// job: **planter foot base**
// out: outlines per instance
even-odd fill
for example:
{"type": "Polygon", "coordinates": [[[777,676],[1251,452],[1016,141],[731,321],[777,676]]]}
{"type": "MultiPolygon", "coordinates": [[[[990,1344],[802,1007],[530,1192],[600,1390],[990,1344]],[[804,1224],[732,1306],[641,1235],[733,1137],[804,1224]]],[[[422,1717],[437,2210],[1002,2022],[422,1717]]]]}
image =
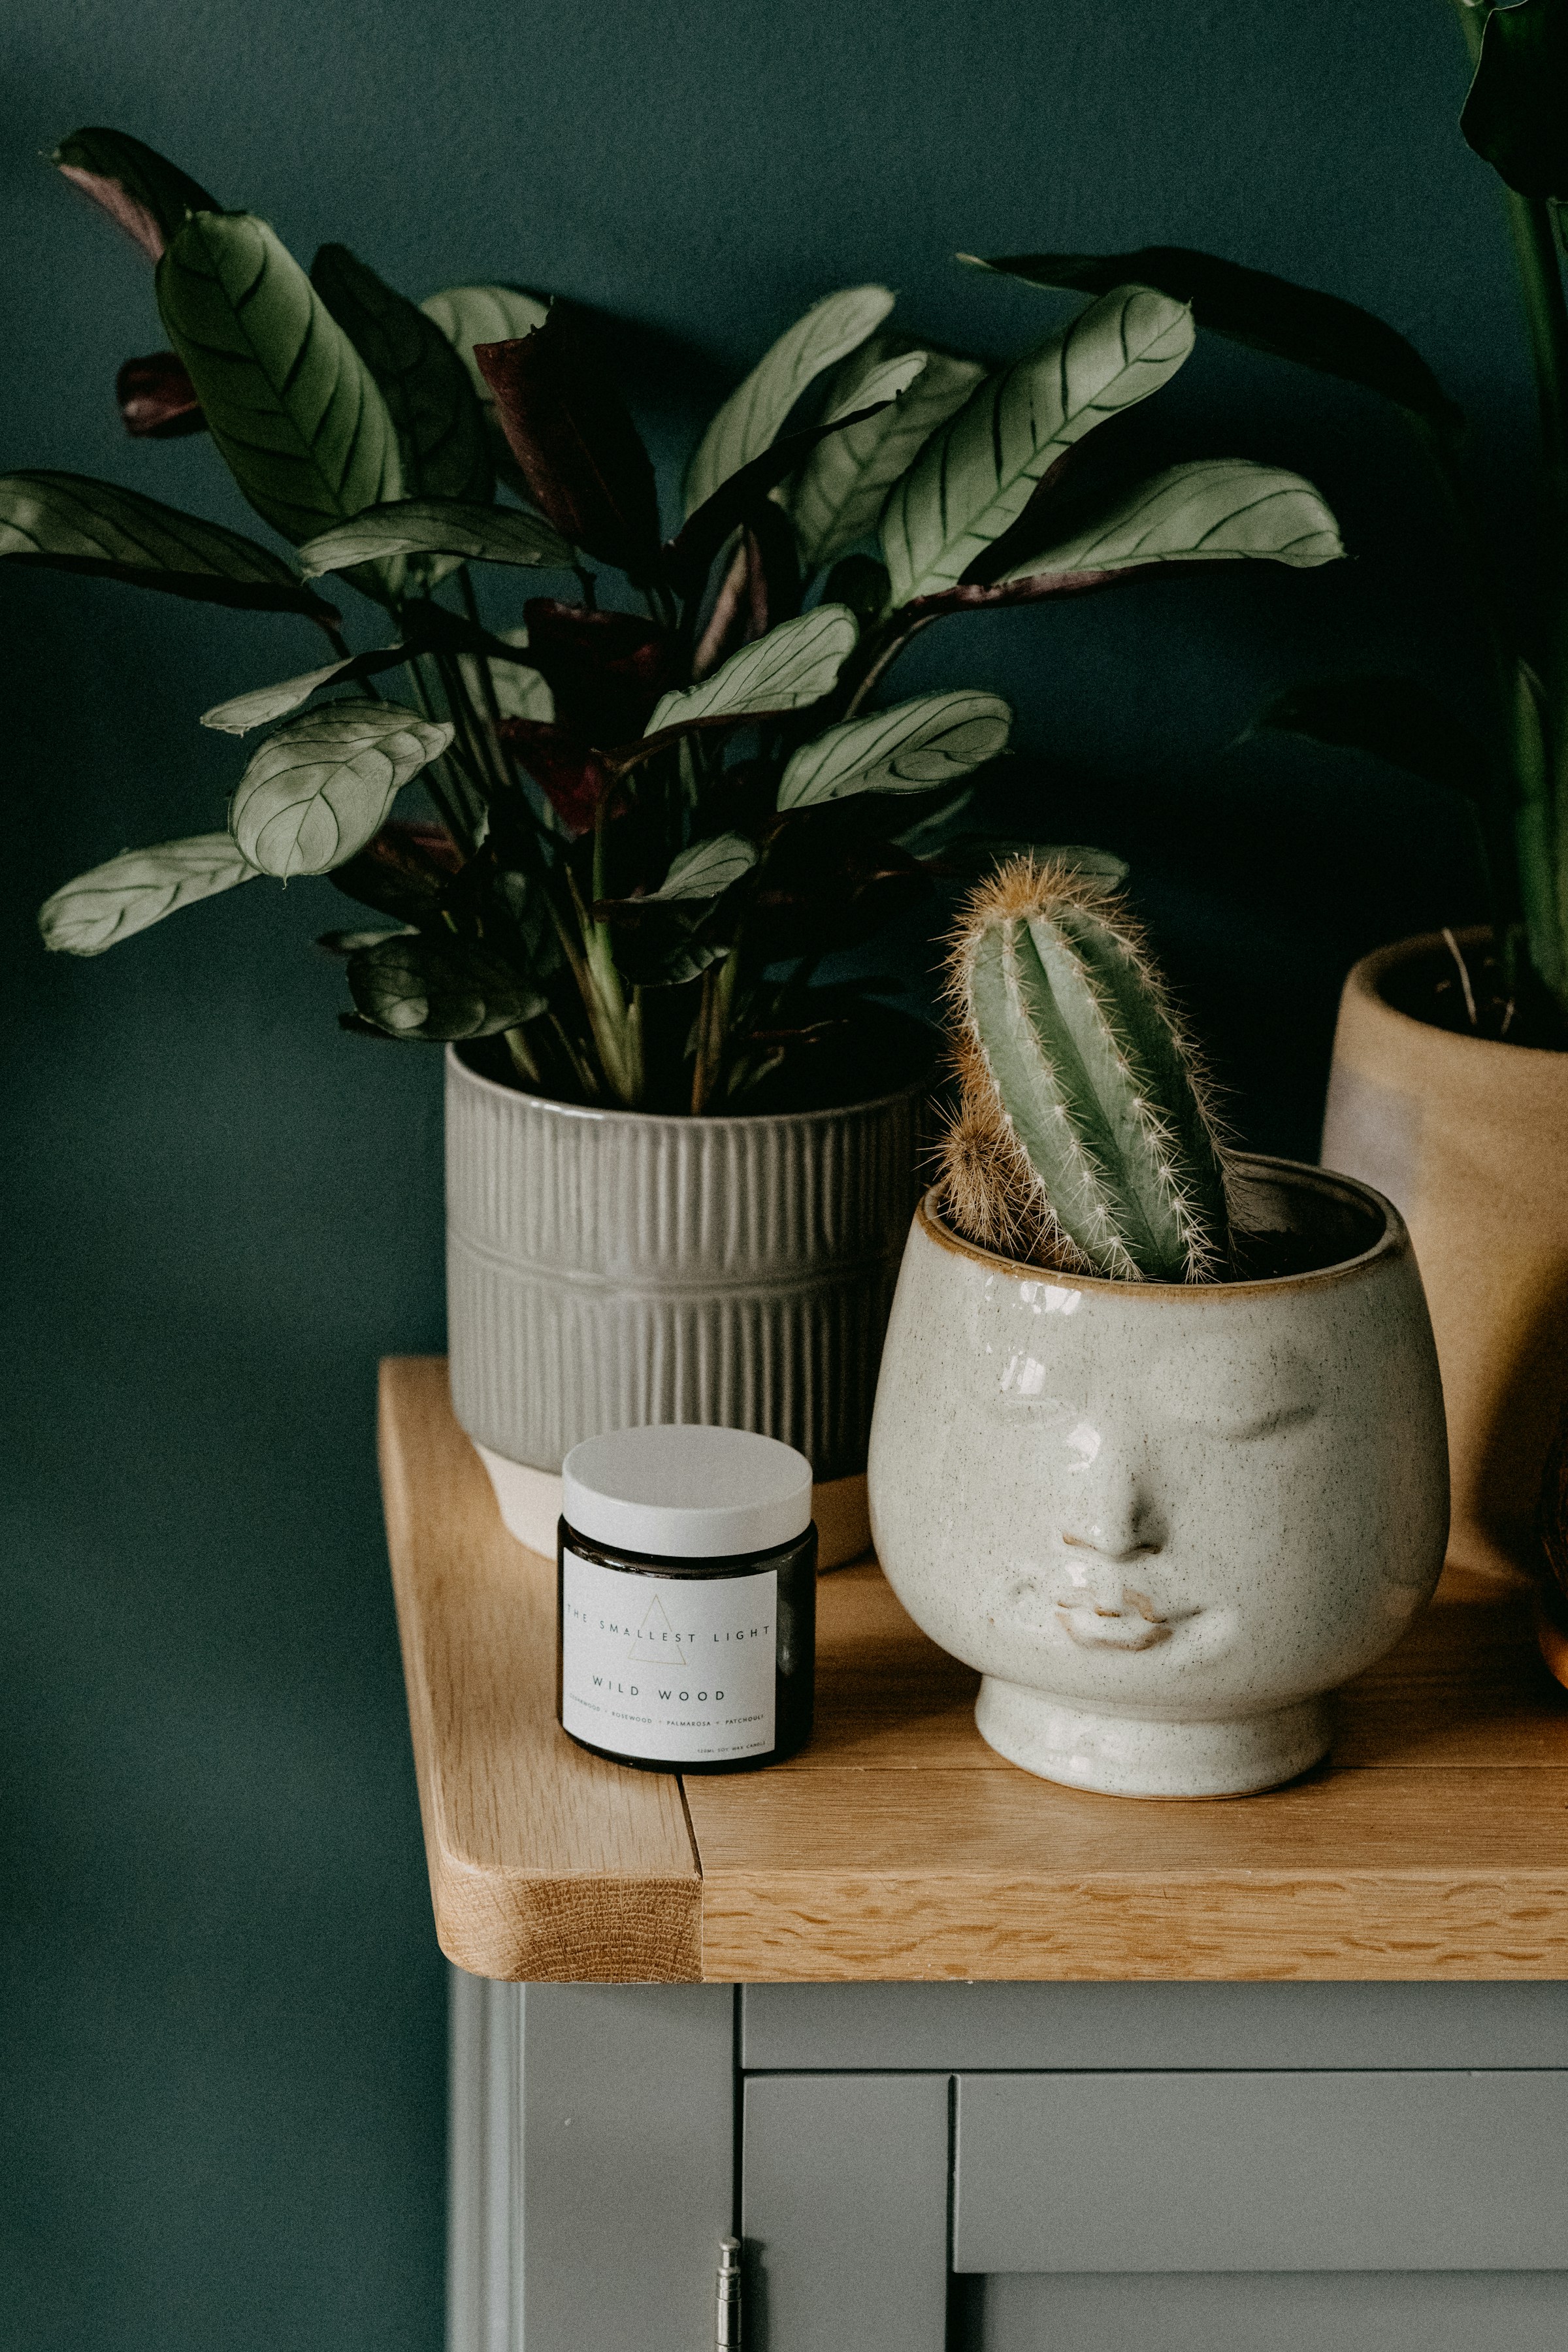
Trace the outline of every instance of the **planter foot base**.
{"type": "MultiPolygon", "coordinates": [[[[502,1521],[509,1532],[529,1550],[553,1559],[562,1503],[561,1475],[514,1461],[475,1441],[477,1449],[489,1477],[502,1521]]],[[[813,1490],[813,1514],[819,1532],[818,1568],[822,1571],[847,1564],[868,1552],[871,1540],[865,1475],[860,1474],[816,1485],[813,1490]]]]}
{"type": "Polygon", "coordinates": [[[1095,1712],[1069,1705],[1048,1693],[984,1676],[974,1714],[980,1733],[999,1754],[1030,1772],[1068,1786],[1119,1796],[1167,1799],[1236,1796],[1258,1792],[1295,1778],[1326,1755],[1332,1735],[1331,1701],[1322,1696],[1246,1718],[1215,1722],[1168,1722],[1095,1712]]]}

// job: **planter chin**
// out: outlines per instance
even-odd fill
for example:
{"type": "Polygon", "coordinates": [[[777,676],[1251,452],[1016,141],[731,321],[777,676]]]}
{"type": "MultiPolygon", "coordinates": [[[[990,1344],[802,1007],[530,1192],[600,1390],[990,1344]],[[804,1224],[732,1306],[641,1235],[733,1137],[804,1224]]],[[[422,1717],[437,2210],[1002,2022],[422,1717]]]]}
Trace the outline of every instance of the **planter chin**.
{"type": "Polygon", "coordinates": [[[918,1136],[931,1064],[924,1034],[901,1022],[890,1027],[884,1090],[834,1107],[702,1118],[573,1106],[519,1090],[493,1043],[447,1047],[446,1069],[448,1339],[454,1412],[485,1460],[507,1528],[532,1551],[553,1553],[563,1456],[581,1438],[635,1424],[700,1423],[755,1431],[797,1447],[812,1462],[822,1567],[854,1559],[869,1542],[865,1487],[867,1448],[883,1337],[914,1198],[918,1136]]]}
{"type": "MultiPolygon", "coordinates": [[[[1409,1226],[1429,1305],[1443,1381],[1452,1477],[1451,1558],[1468,1568],[1512,1576],[1535,1569],[1543,1463],[1568,1388],[1568,1054],[1453,1032],[1416,1015],[1441,972],[1455,967],[1441,935],[1410,940],[1366,957],[1348,976],[1339,1013],[1322,1143],[1322,1164],[1372,1183],[1396,1203],[1409,1226]]],[[[1464,948],[1484,946],[1487,933],[1461,934],[1464,948]]]]}
{"type": "Polygon", "coordinates": [[[1251,1280],[1193,1283],[1096,1278],[1014,1261],[964,1241],[930,1194],[910,1236],[892,1311],[870,1448],[870,1503],[879,1559],[901,1602],[932,1640],[981,1672],[976,1725],[992,1748],[1029,1771],[1083,1790],[1145,1798],[1235,1796],[1280,1784],[1319,1761],[1332,1741],[1331,1692],[1386,1653],[1431,1596],[1443,1565],[1447,1502],[1442,1402],[1431,1333],[1409,1235],[1392,1204],[1362,1184],[1280,1160],[1237,1158],[1232,1199],[1290,1271],[1251,1280]]]}

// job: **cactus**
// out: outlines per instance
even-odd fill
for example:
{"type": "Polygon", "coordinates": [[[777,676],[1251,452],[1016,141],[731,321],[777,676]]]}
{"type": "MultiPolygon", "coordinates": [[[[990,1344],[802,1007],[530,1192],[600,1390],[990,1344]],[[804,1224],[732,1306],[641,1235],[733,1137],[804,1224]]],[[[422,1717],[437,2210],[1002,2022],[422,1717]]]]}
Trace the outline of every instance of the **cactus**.
{"type": "Polygon", "coordinates": [[[948,995],[955,1019],[961,1104],[943,1145],[940,1192],[948,1217],[966,1237],[1014,1257],[1112,1277],[1170,1282],[1221,1279],[1231,1261],[1224,1159],[1204,1099],[1202,1074],[1140,938],[1112,892],[1068,867],[1019,856],[1002,867],[967,901],[952,949],[948,995]]]}

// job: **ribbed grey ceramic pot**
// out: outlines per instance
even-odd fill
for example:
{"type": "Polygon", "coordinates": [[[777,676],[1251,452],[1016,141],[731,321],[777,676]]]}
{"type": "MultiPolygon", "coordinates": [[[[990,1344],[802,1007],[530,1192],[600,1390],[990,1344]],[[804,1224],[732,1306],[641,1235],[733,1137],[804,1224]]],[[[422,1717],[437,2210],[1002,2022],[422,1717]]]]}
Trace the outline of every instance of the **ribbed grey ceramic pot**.
{"type": "Polygon", "coordinates": [[[487,1461],[508,1526],[534,1549],[552,1549],[562,1458],[578,1440],[616,1427],[692,1421],[755,1430],[797,1446],[814,1464],[825,1566],[865,1548],[864,1467],[882,1341],[914,1200],[917,1123],[924,1079],[862,1105],[808,1113],[697,1118],[565,1106],[489,1079],[448,1046],[446,1098],[448,1338],[453,1408],[487,1461]]]}

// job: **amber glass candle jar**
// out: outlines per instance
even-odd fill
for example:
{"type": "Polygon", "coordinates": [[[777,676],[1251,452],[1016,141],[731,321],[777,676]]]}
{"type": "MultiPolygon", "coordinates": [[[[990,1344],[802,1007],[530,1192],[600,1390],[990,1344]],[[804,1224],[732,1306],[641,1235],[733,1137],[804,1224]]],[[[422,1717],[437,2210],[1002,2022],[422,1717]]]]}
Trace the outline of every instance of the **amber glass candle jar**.
{"type": "Polygon", "coordinates": [[[569,1452],[563,1468],[563,1510],[558,1535],[558,1721],[578,1744],[612,1760],[646,1769],[709,1773],[756,1768],[794,1754],[809,1738],[813,1718],[816,1531],[811,1520],[811,1466],[795,1448],[751,1433],[691,1425],[632,1428],[584,1441],[569,1452]]]}

